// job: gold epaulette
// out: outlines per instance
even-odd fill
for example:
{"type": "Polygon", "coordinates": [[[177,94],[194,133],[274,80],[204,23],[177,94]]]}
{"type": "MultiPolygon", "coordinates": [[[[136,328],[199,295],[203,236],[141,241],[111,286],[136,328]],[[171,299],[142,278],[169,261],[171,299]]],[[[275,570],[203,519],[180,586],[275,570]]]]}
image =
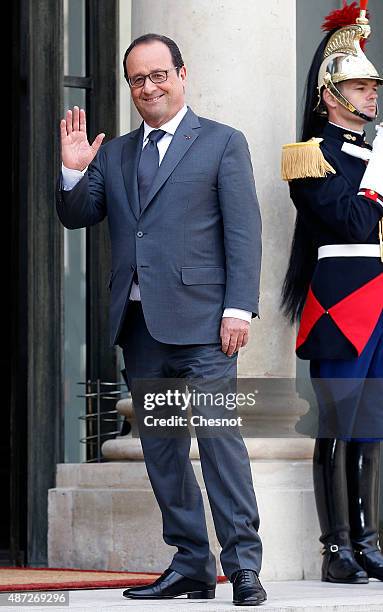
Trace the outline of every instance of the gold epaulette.
{"type": "Polygon", "coordinates": [[[326,177],[328,173],[336,174],[335,170],[326,160],[320,148],[320,143],[324,140],[321,138],[313,138],[308,141],[289,144],[284,145],[282,151],[282,180],[289,181],[294,179],[313,178],[321,178],[326,177]]]}

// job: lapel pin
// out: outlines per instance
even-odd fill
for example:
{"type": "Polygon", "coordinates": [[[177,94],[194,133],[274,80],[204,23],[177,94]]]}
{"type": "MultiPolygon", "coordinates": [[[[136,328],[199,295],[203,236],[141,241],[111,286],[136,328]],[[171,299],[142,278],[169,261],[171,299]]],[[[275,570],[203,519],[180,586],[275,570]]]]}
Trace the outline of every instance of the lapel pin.
{"type": "Polygon", "coordinates": [[[184,134],[184,135],[187,140],[190,140],[191,138],[191,136],[189,135],[184,134]]]}

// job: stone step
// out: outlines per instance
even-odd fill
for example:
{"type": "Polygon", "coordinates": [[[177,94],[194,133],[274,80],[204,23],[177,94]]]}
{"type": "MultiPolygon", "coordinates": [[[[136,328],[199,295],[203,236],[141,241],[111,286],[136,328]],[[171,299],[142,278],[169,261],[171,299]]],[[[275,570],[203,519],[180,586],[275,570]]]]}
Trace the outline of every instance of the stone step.
{"type": "MultiPolygon", "coordinates": [[[[314,581],[269,582],[264,585],[268,593],[268,601],[261,606],[257,607],[260,611],[279,612],[383,612],[383,584],[372,579],[368,585],[336,585],[314,581]]],[[[122,589],[112,589],[77,591],[70,591],[69,607],[61,608],[55,607],[54,610],[78,610],[85,611],[91,608],[93,612],[125,612],[129,609],[138,612],[217,612],[230,610],[249,610],[254,608],[232,606],[232,589],[230,584],[222,584],[217,586],[216,599],[207,601],[180,598],[162,601],[154,600],[148,602],[128,600],[122,597],[122,589]]],[[[33,607],[34,612],[45,612],[43,608],[33,607]]]]}

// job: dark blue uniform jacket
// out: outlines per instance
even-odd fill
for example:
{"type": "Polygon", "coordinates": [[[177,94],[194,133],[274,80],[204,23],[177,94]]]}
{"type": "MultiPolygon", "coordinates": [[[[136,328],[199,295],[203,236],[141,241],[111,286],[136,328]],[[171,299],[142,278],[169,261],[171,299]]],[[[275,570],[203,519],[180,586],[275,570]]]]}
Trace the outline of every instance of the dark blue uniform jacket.
{"type": "MultiPolygon", "coordinates": [[[[366,344],[382,312],[383,306],[383,263],[379,257],[330,257],[318,260],[315,269],[302,317],[297,343],[297,355],[304,359],[350,359],[358,357],[366,344]]],[[[383,206],[379,201],[358,194],[360,183],[366,168],[366,161],[342,151],[344,143],[370,148],[364,137],[327,123],[322,136],[321,149],[325,158],[336,170],[336,174],[328,174],[326,178],[311,178],[290,181],[290,195],[316,247],[338,244],[379,244],[379,222],[383,217],[383,206]]]]}

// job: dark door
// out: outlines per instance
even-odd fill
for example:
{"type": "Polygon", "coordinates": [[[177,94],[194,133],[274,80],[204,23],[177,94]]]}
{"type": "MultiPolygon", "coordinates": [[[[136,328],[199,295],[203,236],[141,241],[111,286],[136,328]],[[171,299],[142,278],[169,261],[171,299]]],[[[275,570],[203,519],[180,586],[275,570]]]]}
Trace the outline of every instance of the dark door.
{"type": "MultiPolygon", "coordinates": [[[[63,231],[55,212],[55,188],[60,167],[58,123],[64,108],[64,86],[82,87],[84,83],[64,82],[63,40],[64,24],[64,1],[38,0],[16,0],[12,4],[12,138],[11,199],[4,201],[2,221],[3,274],[2,278],[3,334],[1,365],[0,489],[2,494],[0,508],[0,563],[42,566],[47,564],[48,490],[55,486],[56,464],[64,461],[63,316],[63,231]]],[[[118,0],[85,0],[87,23],[85,38],[88,71],[85,86],[91,119],[90,125],[93,135],[100,124],[105,132],[114,135],[118,115],[110,116],[110,104],[116,102],[116,49],[118,45],[118,0]]],[[[103,360],[105,353],[111,359],[114,355],[103,341],[96,338],[96,321],[104,328],[107,315],[103,289],[97,298],[87,295],[87,343],[93,347],[92,360],[94,367],[103,360]]],[[[101,268],[107,256],[107,245],[103,229],[99,228],[89,240],[89,274],[93,274],[92,292],[99,291],[96,284],[104,278],[101,268]],[[106,249],[105,259],[97,254],[106,249]]]]}

